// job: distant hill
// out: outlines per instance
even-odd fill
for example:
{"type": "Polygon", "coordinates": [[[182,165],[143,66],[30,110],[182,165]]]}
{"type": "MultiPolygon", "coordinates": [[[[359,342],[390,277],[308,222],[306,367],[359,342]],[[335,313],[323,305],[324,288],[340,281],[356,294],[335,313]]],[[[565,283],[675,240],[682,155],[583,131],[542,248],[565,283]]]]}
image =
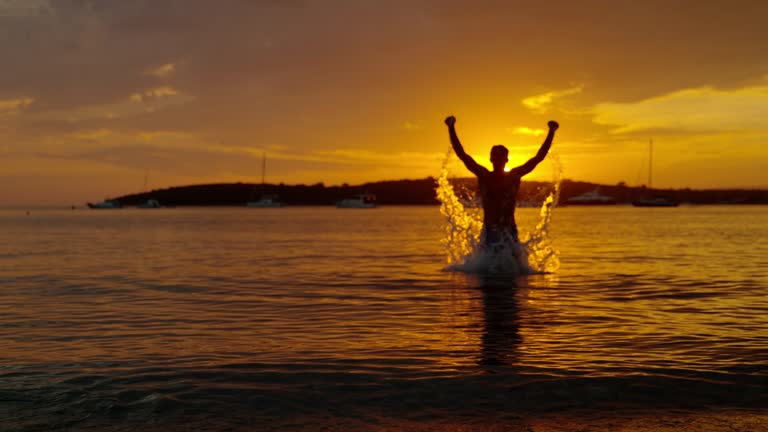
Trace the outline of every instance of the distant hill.
{"type": "Polygon", "coordinates": [[[263,195],[276,195],[278,200],[287,205],[333,205],[344,198],[351,198],[360,193],[369,192],[376,195],[378,204],[385,205],[438,205],[435,192],[436,182],[433,177],[419,180],[402,180],[377,182],[358,185],[325,186],[321,183],[310,185],[261,184],[243,183],[213,184],[182,186],[156,190],[150,192],[128,195],[116,198],[124,205],[130,206],[145,202],[149,199],[155,199],[164,205],[181,206],[243,206],[249,201],[256,201],[263,195]]]}
{"type": "MultiPolygon", "coordinates": [[[[231,183],[180,186],[155,190],[150,192],[127,195],[115,198],[126,206],[134,206],[153,198],[168,206],[244,206],[246,202],[258,200],[264,194],[277,195],[279,200],[287,205],[334,205],[337,201],[365,192],[376,194],[379,205],[439,205],[435,192],[436,179],[429,177],[424,179],[373,182],[357,185],[326,186],[321,183],[306,185],[231,183]]],[[[664,196],[683,203],[698,204],[768,204],[768,190],[736,189],[718,190],[666,189],[649,190],[644,187],[630,187],[621,183],[612,186],[578,181],[564,180],[561,184],[560,203],[570,198],[597,189],[604,195],[612,196],[618,203],[629,203],[633,200],[652,194],[664,196]]],[[[550,193],[553,184],[546,182],[523,182],[518,199],[522,201],[540,201],[550,193]]],[[[452,180],[460,197],[466,197],[476,189],[476,178],[460,178],[452,180]]]]}
{"type": "Polygon", "coordinates": [[[560,202],[564,202],[568,198],[598,189],[601,194],[613,197],[617,203],[630,203],[635,200],[652,196],[662,196],[682,203],[693,204],[768,204],[768,190],[750,189],[718,189],[696,190],[688,188],[682,189],[649,189],[644,186],[636,187],[627,186],[622,183],[613,186],[584,182],[565,180],[562,183],[560,202]]]}

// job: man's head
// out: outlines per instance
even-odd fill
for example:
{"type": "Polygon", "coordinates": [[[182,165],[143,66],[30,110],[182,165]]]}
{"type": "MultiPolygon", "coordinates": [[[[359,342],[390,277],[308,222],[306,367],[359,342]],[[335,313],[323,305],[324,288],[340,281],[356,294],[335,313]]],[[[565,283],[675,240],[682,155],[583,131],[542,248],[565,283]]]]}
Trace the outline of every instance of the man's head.
{"type": "Polygon", "coordinates": [[[490,159],[493,165],[494,171],[503,170],[505,166],[508,161],[508,150],[505,146],[501,145],[496,145],[492,147],[490,155],[490,159]]]}

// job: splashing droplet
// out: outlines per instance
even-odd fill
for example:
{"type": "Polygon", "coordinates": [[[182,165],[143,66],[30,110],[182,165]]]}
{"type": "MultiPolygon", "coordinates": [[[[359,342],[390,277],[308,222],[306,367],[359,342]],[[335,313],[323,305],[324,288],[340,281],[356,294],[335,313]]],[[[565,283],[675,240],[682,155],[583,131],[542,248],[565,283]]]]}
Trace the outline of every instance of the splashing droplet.
{"type": "Polygon", "coordinates": [[[502,273],[519,275],[537,273],[552,273],[560,267],[559,252],[553,243],[549,230],[553,211],[559,198],[562,168],[558,156],[555,152],[550,152],[548,159],[553,165],[553,178],[548,188],[543,188],[541,193],[548,194],[543,199],[535,226],[528,228],[517,226],[521,233],[521,241],[509,243],[507,247],[497,247],[492,250],[482,247],[481,236],[483,228],[482,211],[479,198],[475,192],[462,190],[457,194],[456,188],[464,187],[450,181],[450,164],[453,153],[450,149],[444,160],[437,186],[437,196],[441,204],[440,210],[445,219],[443,243],[448,265],[445,270],[475,273],[502,273]]]}

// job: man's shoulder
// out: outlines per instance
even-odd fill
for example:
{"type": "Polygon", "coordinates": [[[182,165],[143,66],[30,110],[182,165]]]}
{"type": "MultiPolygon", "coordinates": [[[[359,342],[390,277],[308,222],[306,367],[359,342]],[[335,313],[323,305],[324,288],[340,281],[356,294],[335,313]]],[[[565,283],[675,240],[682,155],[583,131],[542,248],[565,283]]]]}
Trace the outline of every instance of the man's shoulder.
{"type": "Polygon", "coordinates": [[[474,173],[478,178],[485,177],[491,172],[488,169],[483,166],[478,164],[474,173]]]}
{"type": "Polygon", "coordinates": [[[505,174],[505,177],[509,179],[513,179],[520,180],[522,176],[521,171],[521,167],[515,167],[505,174]]]}

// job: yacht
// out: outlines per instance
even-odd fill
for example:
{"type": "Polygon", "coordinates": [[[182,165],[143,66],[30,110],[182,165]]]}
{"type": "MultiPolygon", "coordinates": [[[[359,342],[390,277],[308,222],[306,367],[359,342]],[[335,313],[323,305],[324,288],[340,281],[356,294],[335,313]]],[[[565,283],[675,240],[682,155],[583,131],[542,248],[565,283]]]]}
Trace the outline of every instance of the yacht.
{"type": "MultiPolygon", "coordinates": [[[[679,203],[669,198],[656,196],[647,197],[641,198],[632,202],[632,205],[636,207],[677,207],[679,203]]],[[[648,169],[648,189],[651,190],[652,174],[653,141],[649,140],[649,156],[648,160],[649,164],[648,169]]]]}
{"type": "Polygon", "coordinates": [[[257,201],[251,201],[247,202],[247,207],[264,208],[269,208],[282,207],[283,204],[281,202],[277,201],[277,197],[274,195],[264,195],[257,201]]]}
{"type": "Polygon", "coordinates": [[[87,204],[89,208],[94,209],[111,209],[122,208],[122,204],[116,200],[105,200],[98,203],[92,203],[88,202],[87,204]]]}
{"type": "Polygon", "coordinates": [[[680,204],[678,202],[664,197],[655,197],[649,198],[636,200],[632,202],[632,205],[636,207],[676,207],[680,204]]]}
{"type": "Polygon", "coordinates": [[[157,199],[150,199],[145,202],[138,205],[137,204],[137,208],[162,208],[162,206],[157,199]]]}
{"type": "Polygon", "coordinates": [[[599,193],[598,189],[595,190],[570,198],[566,200],[565,204],[570,205],[613,205],[617,203],[614,198],[609,196],[603,195],[599,193]]]}
{"type": "Polygon", "coordinates": [[[376,208],[376,195],[369,193],[357,194],[354,198],[344,199],[336,203],[337,208],[376,208]]]}
{"type": "MultiPolygon", "coordinates": [[[[255,201],[248,201],[246,204],[247,207],[258,208],[271,208],[282,207],[283,203],[279,202],[277,199],[277,195],[263,194],[259,200],[255,201]]],[[[266,159],[266,153],[264,153],[262,159],[262,181],[260,187],[263,190],[265,187],[266,159]]],[[[256,188],[254,187],[254,193],[256,188]]]]}

